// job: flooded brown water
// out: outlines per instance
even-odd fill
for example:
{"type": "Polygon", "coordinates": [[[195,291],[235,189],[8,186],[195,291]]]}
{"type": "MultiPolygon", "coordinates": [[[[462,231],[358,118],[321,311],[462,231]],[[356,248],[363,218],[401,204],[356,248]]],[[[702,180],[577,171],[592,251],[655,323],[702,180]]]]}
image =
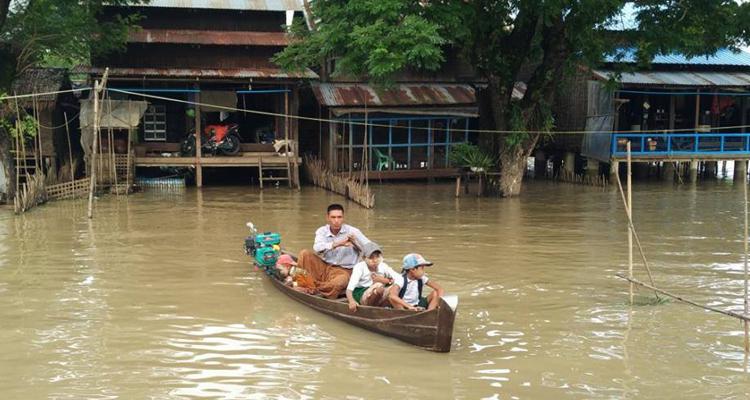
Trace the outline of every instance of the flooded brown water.
{"type": "MultiPolygon", "coordinates": [[[[626,230],[619,196],[613,190],[540,182],[527,184],[520,200],[452,198],[452,185],[397,184],[377,187],[377,209],[366,211],[350,205],[347,220],[384,246],[387,261],[396,267],[405,252],[418,251],[436,263],[429,276],[460,297],[452,353],[434,354],[359,329],[314,312],[282,295],[251,268],[241,249],[247,219],[264,229],[281,231],[285,246],[295,249],[311,245],[314,229],[323,223],[325,205],[341,198],[309,186],[298,192],[236,187],[207,187],[203,191],[145,192],[126,198],[107,197],[98,200],[94,222],[86,220],[85,202],[68,201],[48,204],[22,216],[0,215],[0,391],[2,399],[75,398],[423,398],[427,399],[590,398],[747,398],[750,394],[750,376],[743,361],[741,325],[735,320],[676,303],[627,306],[627,285],[613,275],[627,269],[626,230]]],[[[698,187],[639,183],[634,196],[635,220],[660,286],[722,309],[742,310],[742,192],[730,182],[702,183],[698,187]]],[[[641,304],[649,293],[640,291],[641,304]]]]}

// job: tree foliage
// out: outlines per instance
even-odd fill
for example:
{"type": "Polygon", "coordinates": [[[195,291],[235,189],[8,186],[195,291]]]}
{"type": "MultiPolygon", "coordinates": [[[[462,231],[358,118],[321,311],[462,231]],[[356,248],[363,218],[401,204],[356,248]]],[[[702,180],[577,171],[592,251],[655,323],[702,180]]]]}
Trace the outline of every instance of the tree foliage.
{"type": "Polygon", "coordinates": [[[722,48],[736,49],[747,43],[750,32],[750,3],[725,0],[422,0],[314,0],[311,4],[314,31],[295,29],[296,41],[274,59],[286,69],[319,66],[328,59],[336,59],[334,74],[352,74],[366,80],[386,82],[405,69],[437,70],[450,61],[445,54],[458,54],[472,64],[479,80],[487,83],[486,95],[490,103],[492,124],[497,131],[514,131],[496,135],[494,147],[500,152],[500,162],[505,170],[513,162],[512,170],[519,170],[523,158],[532,151],[540,135],[553,129],[552,103],[564,75],[577,68],[596,67],[608,56],[619,57],[634,52],[640,65],[647,65],[654,55],[679,52],[689,56],[710,54],[722,48]],[[527,88],[524,98],[517,102],[512,100],[513,87],[519,81],[525,81],[527,88]]]}
{"type": "Polygon", "coordinates": [[[7,88],[15,77],[26,69],[38,65],[71,66],[88,60],[90,56],[122,49],[126,41],[128,31],[139,19],[139,15],[116,16],[112,20],[102,21],[97,18],[105,5],[118,6],[148,2],[143,0],[22,0],[16,1],[0,0],[0,69],[0,88],[7,88]],[[3,2],[9,6],[3,8],[3,2]]]}

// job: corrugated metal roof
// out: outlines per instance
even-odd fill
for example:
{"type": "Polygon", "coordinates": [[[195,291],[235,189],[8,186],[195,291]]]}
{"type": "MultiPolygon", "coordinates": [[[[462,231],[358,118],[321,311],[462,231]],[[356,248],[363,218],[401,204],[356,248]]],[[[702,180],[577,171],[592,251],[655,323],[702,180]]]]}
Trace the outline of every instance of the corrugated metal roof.
{"type": "MultiPolygon", "coordinates": [[[[750,53],[744,51],[734,52],[728,49],[721,49],[715,55],[704,56],[700,56],[689,58],[680,54],[656,55],[652,61],[652,64],[671,65],[687,65],[718,66],[745,66],[750,67],[750,53]]],[[[611,63],[617,62],[626,63],[633,63],[636,61],[635,52],[632,50],[626,50],[622,52],[622,59],[618,61],[614,56],[608,56],[605,61],[611,63]]]]}
{"type": "MultiPolygon", "coordinates": [[[[625,85],[652,86],[677,86],[700,87],[750,87],[750,73],[736,72],[697,72],[675,71],[643,71],[645,72],[623,73],[618,81],[625,85]]],[[[606,80],[615,73],[614,72],[605,70],[595,70],[594,74],[596,78],[606,80]]]]}
{"type": "Polygon", "coordinates": [[[318,101],[322,105],[330,107],[338,107],[345,106],[349,107],[366,105],[375,107],[384,106],[448,105],[465,104],[469,105],[477,102],[474,88],[468,85],[454,84],[400,84],[388,89],[379,89],[366,84],[328,84],[313,84],[312,89],[318,101]]]}
{"type": "MultiPolygon", "coordinates": [[[[186,68],[109,68],[109,75],[115,77],[152,77],[175,78],[210,78],[214,79],[229,78],[281,78],[304,79],[317,79],[318,75],[308,69],[302,72],[285,72],[280,69],[264,68],[236,68],[214,69],[186,68]]],[[[103,74],[104,68],[93,67],[83,67],[78,71],[94,74],[103,74]]]]}
{"type": "Polygon", "coordinates": [[[182,30],[160,29],[143,29],[129,33],[129,42],[138,43],[165,43],[188,44],[221,45],[243,45],[266,46],[285,46],[289,43],[285,32],[253,32],[182,30]]]}
{"type": "MultiPolygon", "coordinates": [[[[430,107],[418,108],[413,107],[405,108],[378,108],[377,111],[381,113],[409,115],[442,116],[450,116],[475,118],[479,117],[478,107],[474,106],[465,106],[463,107],[452,107],[428,108],[430,107]]],[[[363,114],[368,111],[372,111],[359,106],[358,108],[332,108],[332,114],[337,117],[350,114],[363,114]]]]}
{"type": "Polygon", "coordinates": [[[139,5],[146,7],[181,8],[216,9],[247,10],[274,11],[284,11],[289,10],[300,11],[303,9],[301,0],[150,0],[150,3],[139,5]]]}

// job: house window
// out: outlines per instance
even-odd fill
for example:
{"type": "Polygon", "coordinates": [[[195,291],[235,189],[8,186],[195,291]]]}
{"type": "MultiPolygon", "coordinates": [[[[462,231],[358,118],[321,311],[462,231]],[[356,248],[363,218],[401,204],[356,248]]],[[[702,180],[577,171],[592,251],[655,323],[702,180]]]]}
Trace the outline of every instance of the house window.
{"type": "MultiPolygon", "coordinates": [[[[463,117],[437,116],[392,116],[370,118],[366,120],[373,125],[369,127],[368,144],[369,150],[370,170],[393,170],[443,168],[451,167],[449,160],[450,149],[455,144],[470,141],[470,119],[463,117]]],[[[361,124],[364,120],[360,115],[342,120],[338,127],[339,137],[336,146],[338,150],[338,171],[361,170],[364,144],[364,129],[361,124]]]]}
{"type": "Polygon", "coordinates": [[[144,140],[149,141],[166,141],[166,105],[158,105],[150,104],[144,114],[143,120],[144,134],[144,140]]]}

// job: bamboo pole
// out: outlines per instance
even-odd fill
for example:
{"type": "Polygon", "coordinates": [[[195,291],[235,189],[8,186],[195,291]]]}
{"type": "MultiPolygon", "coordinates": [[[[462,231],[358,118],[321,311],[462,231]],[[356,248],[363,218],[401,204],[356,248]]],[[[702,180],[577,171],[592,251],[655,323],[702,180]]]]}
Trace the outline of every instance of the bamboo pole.
{"type": "Polygon", "coordinates": [[[195,103],[194,107],[195,111],[194,121],[195,125],[195,151],[196,187],[201,188],[203,185],[203,171],[201,163],[202,159],[202,139],[201,116],[201,108],[199,104],[201,100],[200,87],[196,83],[195,88],[199,91],[195,93],[195,103]]]}
{"type": "Polygon", "coordinates": [[[70,173],[71,181],[75,180],[74,168],[73,163],[72,149],[68,118],[67,116],[67,112],[63,113],[64,117],[65,125],[67,139],[67,143],[69,152],[70,173]]]}
{"type": "Polygon", "coordinates": [[[132,102],[129,101],[128,104],[129,111],[128,116],[128,127],[127,148],[127,152],[126,183],[126,194],[130,194],[130,189],[131,181],[130,183],[131,173],[131,149],[132,131],[132,127],[130,123],[130,119],[132,114],[132,102]]]}
{"type": "Polygon", "coordinates": [[[291,164],[289,155],[291,147],[293,147],[289,145],[289,125],[290,121],[289,116],[289,94],[288,89],[284,92],[284,135],[286,150],[285,154],[286,156],[285,158],[287,170],[287,177],[288,187],[291,188],[292,186],[292,175],[291,164]]]}
{"type": "Polygon", "coordinates": [[[362,180],[368,188],[369,186],[369,181],[368,177],[369,173],[369,146],[368,148],[369,140],[369,128],[368,122],[369,116],[366,97],[365,99],[364,106],[365,111],[364,140],[363,146],[362,165],[362,180]]]}
{"type": "MultiPolygon", "coordinates": [[[[627,157],[627,203],[626,207],[628,216],[632,216],[632,171],[631,148],[631,143],[629,140],[626,145],[627,157]]],[[[628,275],[630,279],[633,279],[633,230],[630,223],[628,226],[628,275]]],[[[632,280],[629,289],[629,300],[631,305],[633,304],[634,292],[634,286],[632,280]]]]}
{"type": "MultiPolygon", "coordinates": [[[[744,287],[744,316],[750,316],[748,308],[749,307],[748,300],[748,188],[747,177],[743,177],[744,210],[744,287]]],[[[746,354],[750,352],[750,334],[747,318],[744,322],[744,348],[746,354]]],[[[746,163],[748,161],[742,161],[746,163]]]]}
{"type": "Polygon", "coordinates": [[[108,73],[108,68],[106,68],[102,78],[102,82],[95,81],[94,90],[94,116],[93,120],[94,136],[94,142],[92,148],[92,153],[91,178],[89,190],[88,215],[89,220],[93,218],[93,200],[96,181],[96,169],[93,163],[95,162],[97,155],[97,147],[99,124],[99,94],[106,85],[108,73]]]}
{"type": "Polygon", "coordinates": [[[666,296],[685,303],[710,311],[736,318],[746,322],[750,321],[750,316],[745,315],[730,311],[722,310],[714,307],[703,305],[691,300],[682,297],[662,289],[660,289],[646,283],[640,281],[634,278],[628,278],[627,276],[617,273],[616,276],[620,278],[628,281],[632,284],[638,285],[658,292],[666,296]]]}
{"type": "Polygon", "coordinates": [[[37,101],[37,97],[33,95],[32,100],[32,107],[34,116],[35,128],[34,145],[35,149],[34,153],[35,167],[35,174],[40,170],[40,166],[42,162],[42,153],[41,134],[41,130],[40,119],[37,101]]]}
{"type": "Polygon", "coordinates": [[[93,128],[93,137],[91,161],[90,169],[91,171],[88,207],[88,217],[89,219],[93,218],[93,199],[95,188],[95,184],[97,177],[96,164],[98,140],[98,117],[99,109],[98,111],[99,104],[98,99],[100,88],[99,80],[96,80],[94,86],[94,105],[93,128]]]}
{"type": "Polygon", "coordinates": [[[109,117],[108,130],[108,139],[109,143],[108,146],[110,158],[110,175],[111,179],[110,184],[114,184],[115,191],[115,195],[119,197],[119,192],[117,174],[117,170],[116,157],[114,147],[114,133],[111,122],[112,120],[111,98],[112,97],[108,96],[108,113],[109,117]]]}
{"type": "Polygon", "coordinates": [[[19,113],[18,110],[18,101],[16,97],[15,101],[16,107],[16,112],[17,116],[15,126],[16,124],[16,134],[14,139],[15,143],[15,155],[16,173],[15,198],[18,199],[18,194],[20,190],[20,176],[21,164],[19,161],[20,143],[19,138],[20,126],[20,122],[18,118],[19,113]]]}
{"type": "MultiPolygon", "coordinates": [[[[646,257],[638,235],[632,220],[632,216],[629,212],[627,201],[625,196],[619,176],[617,178],[618,188],[623,202],[625,206],[626,214],[628,221],[629,227],[632,233],[648,275],[651,284],[654,285],[654,283],[650,267],[646,257]]],[[[655,293],[658,300],[659,298],[658,293],[655,293]]]]}

